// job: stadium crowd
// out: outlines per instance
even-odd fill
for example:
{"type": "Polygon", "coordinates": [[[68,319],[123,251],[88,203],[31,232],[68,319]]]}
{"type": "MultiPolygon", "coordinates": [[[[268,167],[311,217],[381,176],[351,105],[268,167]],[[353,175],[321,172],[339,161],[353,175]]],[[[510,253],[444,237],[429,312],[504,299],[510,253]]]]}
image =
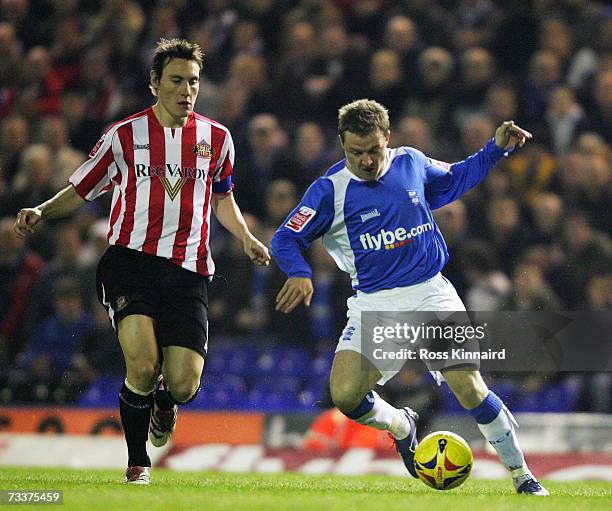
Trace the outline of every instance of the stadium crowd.
{"type": "MultiPolygon", "coordinates": [[[[533,133],[533,142],[500,163],[481,186],[435,213],[452,255],[445,272],[471,310],[602,310],[612,308],[612,151],[612,9],[604,2],[581,0],[494,1],[490,0],[107,0],[0,0],[0,367],[0,402],[76,402],[102,376],[121,375],[119,348],[104,312],[95,299],[95,267],[106,246],[106,218],[110,197],[89,205],[76,216],[39,232],[25,243],[12,234],[13,217],[21,207],[37,205],[60,189],[112,122],[152,104],[145,87],[154,44],[161,37],[185,37],[200,44],[206,55],[196,111],[228,125],[236,143],[235,195],[255,235],[267,242],[309,184],[342,156],[335,129],[338,108],[354,98],[369,97],[388,107],[393,125],[391,146],[410,145],[441,161],[458,161],[482,147],[501,120],[512,119],[533,133]]],[[[337,270],[321,245],[314,245],[309,255],[314,271],[315,294],[312,305],[286,317],[274,311],[274,299],[285,278],[277,267],[252,267],[235,240],[218,232],[213,247],[219,275],[210,291],[210,316],[215,334],[209,349],[214,372],[215,347],[245,342],[258,346],[254,364],[268,364],[279,346],[296,346],[314,360],[327,359],[345,322],[345,300],[351,293],[348,278],[337,270]]],[[[574,389],[561,408],[612,413],[612,379],[609,373],[505,375],[500,384],[514,381],[516,393],[529,396],[546,389],[574,389]]],[[[407,399],[406,387],[416,400],[422,380],[408,373],[392,389],[398,400],[407,399]]],[[[238,391],[255,390],[253,380],[238,382],[238,391]]]]}

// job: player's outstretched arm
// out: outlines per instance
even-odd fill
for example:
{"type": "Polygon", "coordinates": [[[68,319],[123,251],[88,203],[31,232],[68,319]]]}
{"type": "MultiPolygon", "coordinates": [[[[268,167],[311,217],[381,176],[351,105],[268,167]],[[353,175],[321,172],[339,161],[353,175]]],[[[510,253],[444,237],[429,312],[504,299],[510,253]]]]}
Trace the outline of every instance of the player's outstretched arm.
{"type": "Polygon", "coordinates": [[[299,277],[289,277],[276,297],[276,310],[287,314],[294,310],[300,303],[304,302],[306,306],[310,306],[313,293],[313,286],[311,278],[299,277]]]}
{"type": "Polygon", "coordinates": [[[505,121],[495,130],[495,143],[498,148],[506,150],[511,149],[518,144],[518,147],[522,147],[526,142],[532,138],[531,133],[514,124],[514,121],[505,121]]]}
{"type": "Polygon", "coordinates": [[[216,216],[220,223],[232,234],[243,241],[244,251],[251,261],[257,265],[268,266],[270,259],[268,248],[262,243],[250,232],[242,214],[235,201],[232,192],[225,194],[213,194],[212,206],[216,216]]]}
{"type": "Polygon", "coordinates": [[[76,191],[72,185],[68,185],[53,197],[40,205],[32,208],[23,208],[18,214],[14,226],[14,230],[17,235],[22,238],[32,233],[41,220],[56,219],[65,217],[70,215],[82,206],[85,201],[76,191]]]}

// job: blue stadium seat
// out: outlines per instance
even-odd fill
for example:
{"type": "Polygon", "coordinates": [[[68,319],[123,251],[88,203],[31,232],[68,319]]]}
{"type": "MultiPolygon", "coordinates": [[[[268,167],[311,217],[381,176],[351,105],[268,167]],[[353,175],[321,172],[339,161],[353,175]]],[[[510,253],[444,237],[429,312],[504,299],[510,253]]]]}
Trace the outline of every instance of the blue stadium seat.
{"type": "Polygon", "coordinates": [[[259,389],[253,389],[248,396],[246,409],[257,410],[267,412],[281,412],[294,411],[299,409],[299,403],[295,395],[291,393],[281,391],[273,392],[266,392],[259,389]]]}
{"type": "Polygon", "coordinates": [[[83,396],[77,400],[76,405],[83,407],[112,407],[114,408],[118,406],[118,396],[125,378],[123,377],[99,376],[90,386],[83,396]]]}

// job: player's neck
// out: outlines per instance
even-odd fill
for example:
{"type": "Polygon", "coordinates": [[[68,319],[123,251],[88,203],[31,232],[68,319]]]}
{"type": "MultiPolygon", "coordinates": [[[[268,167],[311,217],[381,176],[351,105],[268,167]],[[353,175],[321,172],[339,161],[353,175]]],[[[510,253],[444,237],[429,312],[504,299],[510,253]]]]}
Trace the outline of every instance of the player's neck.
{"type": "Polygon", "coordinates": [[[162,127],[173,128],[181,128],[186,125],[188,120],[188,116],[179,118],[175,118],[157,102],[152,108],[154,114],[159,123],[162,127]]]}

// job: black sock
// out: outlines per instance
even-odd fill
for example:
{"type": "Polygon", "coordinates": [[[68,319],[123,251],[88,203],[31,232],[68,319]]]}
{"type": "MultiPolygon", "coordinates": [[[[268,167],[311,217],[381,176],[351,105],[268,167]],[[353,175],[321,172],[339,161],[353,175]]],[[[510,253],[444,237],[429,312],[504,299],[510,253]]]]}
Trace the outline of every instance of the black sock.
{"type": "Polygon", "coordinates": [[[121,421],[123,426],[126,441],[128,449],[128,467],[139,466],[151,467],[151,462],[146,449],[151,409],[153,404],[153,393],[145,396],[137,394],[128,389],[124,382],[119,396],[121,421]]]}

